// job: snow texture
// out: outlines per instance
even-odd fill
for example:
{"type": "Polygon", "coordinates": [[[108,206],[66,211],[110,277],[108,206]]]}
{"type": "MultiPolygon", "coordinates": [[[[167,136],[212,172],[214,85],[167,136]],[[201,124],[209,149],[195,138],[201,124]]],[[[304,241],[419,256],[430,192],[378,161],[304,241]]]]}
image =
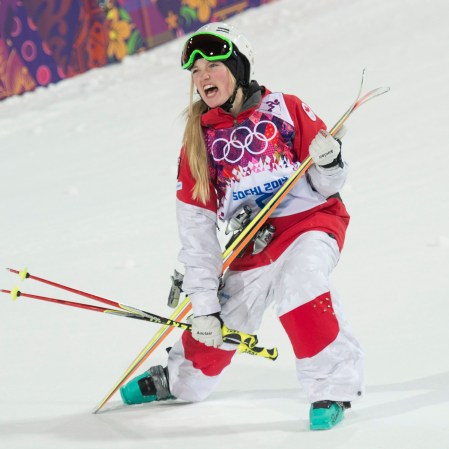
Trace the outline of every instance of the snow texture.
{"type": "MultiPolygon", "coordinates": [[[[331,126],[353,101],[363,67],[367,69],[367,89],[388,85],[392,91],[363,106],[349,120],[343,150],[352,170],[342,195],[352,216],[345,249],[332,279],[342,295],[347,316],[366,353],[366,396],[354,404],[343,424],[328,433],[308,431],[308,404],[296,381],[292,349],[271,309],[258,333],[261,344],[279,347],[280,357],[275,363],[246,355],[237,357],[214,395],[200,404],[160,403],[126,408],[116,395],[100,415],[90,413],[156,331],[157,325],[22,298],[14,302],[6,295],[0,296],[0,449],[222,448],[393,449],[447,448],[449,437],[449,359],[448,355],[449,233],[447,125],[449,121],[448,3],[443,0],[318,0],[310,1],[284,0],[245,12],[231,21],[246,32],[257,50],[256,78],[271,89],[297,94],[331,126]]],[[[183,127],[182,111],[188,102],[189,75],[178,68],[182,38],[111,66],[0,103],[1,213],[1,262],[4,267],[29,268],[31,273],[163,315],[172,313],[165,304],[179,248],[174,211],[177,160],[183,127]]],[[[0,287],[73,300],[80,298],[30,280],[21,283],[17,276],[4,270],[0,274],[0,287]]],[[[160,348],[145,365],[166,363],[166,352],[160,348]]],[[[167,347],[181,335],[175,330],[167,341],[167,347]]]]}

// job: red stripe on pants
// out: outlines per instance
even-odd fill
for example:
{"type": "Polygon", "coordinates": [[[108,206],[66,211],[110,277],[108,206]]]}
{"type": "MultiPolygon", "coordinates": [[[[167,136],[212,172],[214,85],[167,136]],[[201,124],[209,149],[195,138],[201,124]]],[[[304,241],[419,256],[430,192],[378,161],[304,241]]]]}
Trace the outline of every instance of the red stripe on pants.
{"type": "Polygon", "coordinates": [[[333,310],[330,292],[327,292],[311,301],[281,316],[280,320],[290,339],[295,354],[298,359],[307,358],[315,356],[335,340],[339,332],[339,324],[333,310]]]}
{"type": "Polygon", "coordinates": [[[232,358],[236,351],[226,351],[218,348],[210,347],[192,338],[190,331],[185,331],[182,336],[182,342],[186,359],[192,362],[194,368],[201,370],[202,373],[207,376],[216,376],[220,374],[226,366],[230,364],[232,358]]]}

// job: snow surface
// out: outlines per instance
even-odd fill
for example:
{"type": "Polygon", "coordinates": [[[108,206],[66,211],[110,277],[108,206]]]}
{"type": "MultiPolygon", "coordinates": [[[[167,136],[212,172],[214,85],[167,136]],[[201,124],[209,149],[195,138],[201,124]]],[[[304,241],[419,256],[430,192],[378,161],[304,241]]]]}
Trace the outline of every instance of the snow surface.
{"type": "MultiPolygon", "coordinates": [[[[280,357],[275,363],[245,355],[238,356],[215,393],[201,404],[161,403],[125,408],[116,395],[107,406],[107,412],[96,415],[90,413],[156,331],[156,325],[25,299],[14,302],[5,295],[0,296],[0,448],[195,448],[308,448],[332,449],[447,448],[449,444],[449,365],[448,348],[449,240],[448,169],[449,29],[447,25],[449,6],[445,0],[309,0],[284,0],[247,12],[233,19],[253,41],[257,51],[256,78],[271,89],[298,94],[331,126],[353,100],[363,67],[367,67],[367,88],[389,85],[392,91],[364,106],[350,118],[343,151],[351,166],[350,179],[342,194],[352,215],[346,246],[333,278],[343,297],[346,313],[366,353],[366,396],[352,407],[342,425],[330,432],[308,432],[308,404],[296,381],[291,348],[272,310],[268,311],[258,337],[263,344],[280,348],[280,357]]],[[[176,166],[183,125],[182,111],[188,102],[189,76],[177,67],[183,38],[112,66],[0,103],[1,207],[1,260],[3,267],[28,268],[31,273],[163,315],[172,313],[165,301],[179,248],[174,213],[176,166]]],[[[29,280],[20,285],[23,291],[79,301],[75,296],[29,280]]],[[[8,289],[20,284],[18,277],[5,271],[0,273],[0,287],[8,289]]],[[[164,364],[167,356],[162,348],[145,364],[164,364]]],[[[167,341],[167,347],[180,335],[176,330],[167,341]]]]}

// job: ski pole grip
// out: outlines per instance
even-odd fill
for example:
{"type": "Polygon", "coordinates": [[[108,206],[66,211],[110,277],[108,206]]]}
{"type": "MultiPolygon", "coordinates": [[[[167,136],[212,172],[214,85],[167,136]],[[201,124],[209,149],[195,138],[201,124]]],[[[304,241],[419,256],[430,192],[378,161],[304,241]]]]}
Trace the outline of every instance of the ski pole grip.
{"type": "Polygon", "coordinates": [[[256,347],[250,348],[243,344],[238,345],[238,351],[241,353],[247,353],[251,355],[258,356],[271,360],[275,361],[277,359],[278,355],[278,349],[275,347],[271,349],[269,349],[262,347],[256,347]]]}
{"type": "Polygon", "coordinates": [[[244,344],[246,347],[251,348],[255,347],[258,342],[257,335],[248,334],[240,331],[229,329],[226,325],[222,325],[222,331],[223,339],[230,340],[238,344],[244,344]]]}

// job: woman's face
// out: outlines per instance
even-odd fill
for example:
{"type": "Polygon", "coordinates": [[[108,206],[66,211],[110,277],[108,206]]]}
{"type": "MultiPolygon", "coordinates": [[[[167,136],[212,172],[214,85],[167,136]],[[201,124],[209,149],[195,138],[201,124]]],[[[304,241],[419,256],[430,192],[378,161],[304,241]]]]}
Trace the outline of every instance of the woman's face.
{"type": "Polygon", "coordinates": [[[220,106],[226,102],[232,94],[234,89],[234,83],[233,78],[225,65],[219,61],[208,61],[204,59],[197,59],[192,67],[191,72],[193,82],[202,99],[206,103],[209,108],[214,108],[220,106]]]}

